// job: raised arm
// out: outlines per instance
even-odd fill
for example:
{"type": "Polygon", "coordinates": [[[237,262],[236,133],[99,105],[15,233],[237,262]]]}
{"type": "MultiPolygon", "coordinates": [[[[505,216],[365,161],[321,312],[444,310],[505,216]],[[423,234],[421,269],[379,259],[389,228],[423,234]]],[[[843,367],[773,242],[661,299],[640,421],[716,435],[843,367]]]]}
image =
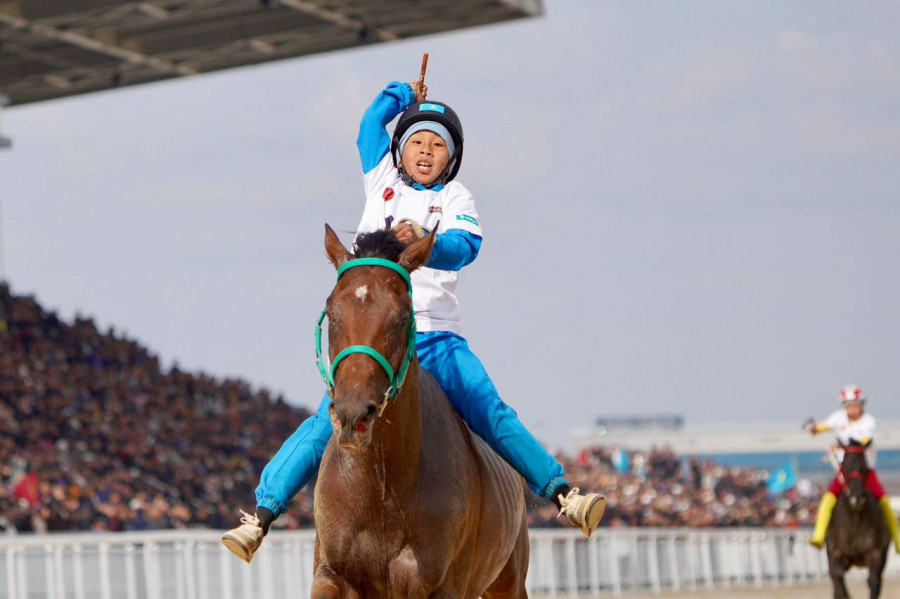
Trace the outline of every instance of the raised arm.
{"type": "Polygon", "coordinates": [[[425,89],[418,96],[412,84],[394,81],[389,84],[383,91],[379,93],[364,113],[360,125],[357,143],[364,175],[374,169],[389,151],[391,138],[386,129],[387,125],[420,96],[424,98],[425,89]]]}

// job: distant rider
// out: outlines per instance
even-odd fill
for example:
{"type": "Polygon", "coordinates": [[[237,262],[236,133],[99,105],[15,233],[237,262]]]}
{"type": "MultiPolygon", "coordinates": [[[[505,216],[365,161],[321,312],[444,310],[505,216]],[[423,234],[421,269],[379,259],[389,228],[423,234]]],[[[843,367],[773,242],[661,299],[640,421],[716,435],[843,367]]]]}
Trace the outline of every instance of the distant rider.
{"type": "MultiPolygon", "coordinates": [[[[900,538],[898,538],[898,522],[875,469],[875,450],[873,444],[876,425],[875,418],[870,414],[864,414],[864,408],[867,397],[861,389],[854,385],[847,385],[842,390],[840,396],[843,409],[834,412],[823,422],[814,424],[810,429],[812,436],[827,431],[834,431],[841,446],[846,446],[854,441],[865,447],[868,473],[864,484],[878,501],[886,523],[894,542],[895,550],[900,554],[900,538]]],[[[845,484],[843,477],[839,471],[820,501],[813,535],[808,543],[820,549],[825,543],[826,534],[837,499],[845,484]]]]}

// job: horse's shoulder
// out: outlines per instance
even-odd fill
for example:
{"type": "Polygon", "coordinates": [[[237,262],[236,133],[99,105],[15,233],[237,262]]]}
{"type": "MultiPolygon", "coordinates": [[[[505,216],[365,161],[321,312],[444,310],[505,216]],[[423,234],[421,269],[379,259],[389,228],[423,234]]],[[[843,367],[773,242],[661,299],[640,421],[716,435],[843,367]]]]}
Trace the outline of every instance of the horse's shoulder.
{"type": "Polygon", "coordinates": [[[459,418],[458,414],[453,408],[446,394],[434,376],[425,369],[420,369],[419,381],[420,403],[422,407],[424,424],[426,425],[436,419],[444,419],[448,418],[455,419],[459,418]]]}
{"type": "Polygon", "coordinates": [[[423,410],[423,429],[429,442],[436,441],[442,433],[434,429],[443,428],[443,434],[449,434],[463,441],[468,448],[480,471],[487,473],[488,478],[495,480],[503,479],[513,487],[519,477],[515,470],[504,460],[479,436],[473,432],[464,420],[453,407],[437,380],[426,370],[421,369],[420,388],[423,410]],[[448,428],[444,423],[448,420],[454,424],[448,428]]]}
{"type": "Polygon", "coordinates": [[[453,407],[445,392],[435,378],[426,369],[421,369],[419,380],[420,403],[422,414],[422,433],[425,443],[431,445],[439,445],[448,451],[460,450],[462,445],[468,443],[466,426],[461,417],[453,407]]]}

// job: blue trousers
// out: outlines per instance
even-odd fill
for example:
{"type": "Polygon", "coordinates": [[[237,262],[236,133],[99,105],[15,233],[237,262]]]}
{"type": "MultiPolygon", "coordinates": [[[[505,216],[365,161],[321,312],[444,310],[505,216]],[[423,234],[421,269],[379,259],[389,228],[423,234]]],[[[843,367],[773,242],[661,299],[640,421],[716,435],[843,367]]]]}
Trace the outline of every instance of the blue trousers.
{"type": "MultiPolygon", "coordinates": [[[[437,331],[417,334],[416,347],[419,364],[434,376],[456,410],[474,432],[521,474],[532,491],[549,499],[559,487],[566,484],[561,466],[521,423],[515,411],[503,402],[481,362],[469,348],[465,339],[453,333],[437,331]]],[[[333,432],[328,413],[330,399],[326,392],[316,413],[305,420],[285,442],[263,471],[256,493],[257,505],[268,509],[277,516],[285,511],[290,500],[316,474],[326,446],[333,432]]]]}

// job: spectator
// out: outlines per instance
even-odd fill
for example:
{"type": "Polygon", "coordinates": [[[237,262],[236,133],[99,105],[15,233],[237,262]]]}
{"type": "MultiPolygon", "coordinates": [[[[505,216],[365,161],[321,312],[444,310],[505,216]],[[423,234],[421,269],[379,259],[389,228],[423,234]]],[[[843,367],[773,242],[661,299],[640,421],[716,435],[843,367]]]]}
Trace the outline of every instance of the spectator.
{"type": "MultiPolygon", "coordinates": [[[[0,532],[35,532],[65,530],[121,531],[199,526],[225,530],[234,521],[233,506],[252,496],[258,472],[307,413],[241,381],[186,373],[175,366],[166,373],[148,350],[112,330],[102,334],[92,320],[78,315],[70,325],[44,309],[31,297],[12,296],[7,285],[0,282],[0,532]]],[[[811,524],[816,493],[810,490],[771,499],[766,493],[766,473],[752,468],[728,468],[692,457],[684,466],[679,456],[666,449],[620,454],[618,448],[586,448],[576,456],[556,455],[575,487],[608,489],[608,506],[602,526],[798,526],[811,524]]],[[[313,526],[312,495],[310,490],[297,496],[276,527],[292,529],[313,526]]],[[[530,526],[539,527],[563,526],[554,505],[529,494],[530,526]]]]}
{"type": "MultiPolygon", "coordinates": [[[[102,334],[91,319],[78,317],[69,325],[41,307],[32,297],[14,297],[5,283],[0,285],[0,402],[0,524],[5,530],[128,530],[214,525],[222,505],[231,506],[252,493],[257,469],[277,450],[279,443],[307,413],[238,380],[219,380],[203,374],[187,374],[175,368],[165,373],[156,358],[136,342],[111,332],[102,334]],[[244,438],[235,440],[232,430],[242,429],[244,438]]],[[[309,509],[299,501],[297,509],[309,509]]]]}

